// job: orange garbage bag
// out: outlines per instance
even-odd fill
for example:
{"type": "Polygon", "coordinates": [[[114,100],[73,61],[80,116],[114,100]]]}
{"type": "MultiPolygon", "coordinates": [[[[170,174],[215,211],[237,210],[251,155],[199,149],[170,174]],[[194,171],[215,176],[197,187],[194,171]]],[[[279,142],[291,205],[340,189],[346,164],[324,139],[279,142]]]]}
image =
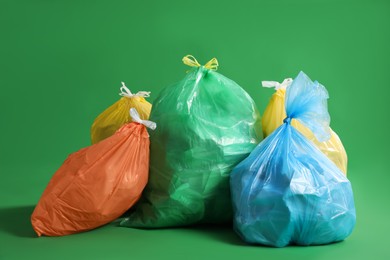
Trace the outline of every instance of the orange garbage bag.
{"type": "Polygon", "coordinates": [[[149,119],[150,114],[152,105],[147,101],[146,101],[145,97],[149,97],[150,93],[145,91],[140,91],[134,94],[127,88],[124,82],[122,82],[122,86],[120,89],[121,93],[119,95],[123,97],[120,99],[105,110],[95,119],[91,127],[90,134],[91,132],[91,143],[94,144],[112,135],[123,125],[132,121],[128,111],[131,108],[135,108],[139,114],[141,119],[145,120],[149,119]]]}
{"type": "Polygon", "coordinates": [[[141,120],[136,110],[132,108],[130,112],[134,122],[123,125],[114,135],[96,144],[82,149],[70,155],[53,176],[38,203],[31,217],[32,226],[38,235],[57,236],[72,234],[93,229],[108,223],[119,217],[131,207],[139,198],[148,180],[149,162],[149,136],[145,126],[152,129],[156,127],[155,123],[145,120],[141,120]]]}
{"type": "MultiPolygon", "coordinates": [[[[269,103],[266,108],[262,118],[262,128],[264,137],[266,137],[272,133],[278,127],[283,124],[283,120],[286,118],[285,105],[285,95],[286,89],[292,82],[292,78],[287,78],[281,83],[273,81],[263,81],[262,83],[263,87],[273,88],[274,87],[276,91],[272,96],[269,103]]],[[[298,121],[294,119],[292,121],[292,125],[308,139],[314,143],[316,147],[322,151],[330,160],[334,162],[343,173],[347,175],[347,154],[343,145],[338,135],[330,128],[331,138],[324,142],[318,141],[311,130],[310,130],[298,121]]]]}

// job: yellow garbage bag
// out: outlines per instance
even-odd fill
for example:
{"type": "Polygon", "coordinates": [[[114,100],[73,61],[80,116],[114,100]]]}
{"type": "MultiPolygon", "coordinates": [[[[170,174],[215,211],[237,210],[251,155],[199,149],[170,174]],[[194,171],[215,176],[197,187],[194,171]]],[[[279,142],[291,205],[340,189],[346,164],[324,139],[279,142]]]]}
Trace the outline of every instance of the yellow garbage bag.
{"type": "MultiPolygon", "coordinates": [[[[276,91],[272,96],[269,103],[266,108],[262,118],[262,128],[264,137],[266,137],[272,133],[276,128],[282,125],[284,118],[286,118],[285,105],[285,92],[287,87],[292,83],[292,79],[288,78],[281,83],[274,81],[263,81],[262,86],[270,88],[274,87],[276,91]]],[[[344,174],[347,174],[347,155],[344,147],[338,135],[331,129],[331,138],[327,141],[323,142],[319,142],[311,131],[294,118],[292,121],[292,125],[307,138],[313,142],[328,158],[336,164],[344,174]]]]}
{"type": "Polygon", "coordinates": [[[134,94],[127,88],[124,82],[122,82],[122,86],[120,89],[121,93],[118,95],[123,96],[119,100],[109,107],[98,116],[94,121],[91,127],[91,141],[93,145],[108,137],[113,135],[120,127],[127,123],[133,122],[128,112],[131,108],[135,108],[138,112],[142,120],[148,120],[150,114],[152,105],[144,99],[150,96],[150,92],[140,91],[134,94]]]}

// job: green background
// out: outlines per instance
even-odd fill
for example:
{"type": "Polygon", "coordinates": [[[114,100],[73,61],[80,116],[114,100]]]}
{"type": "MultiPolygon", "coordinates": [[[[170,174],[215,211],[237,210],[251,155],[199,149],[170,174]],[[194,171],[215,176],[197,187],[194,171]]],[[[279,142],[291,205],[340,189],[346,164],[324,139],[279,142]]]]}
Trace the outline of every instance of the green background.
{"type": "Polygon", "coordinates": [[[0,259],[24,259],[29,258],[52,259],[253,259],[383,259],[390,259],[389,238],[390,197],[388,164],[389,130],[390,9],[390,1],[371,0],[361,1],[312,1],[308,0],[284,1],[273,0],[265,1],[116,1],[0,0],[0,195],[0,259]],[[332,119],[332,127],[341,137],[349,156],[348,176],[353,185],[357,212],[357,225],[352,235],[343,242],[326,246],[306,247],[289,247],[281,249],[244,245],[230,228],[204,227],[145,231],[118,227],[114,223],[90,232],[58,238],[35,238],[28,218],[50,178],[69,153],[89,145],[89,128],[95,117],[118,98],[120,81],[125,81],[132,91],[151,90],[151,102],[163,87],[182,78],[188,68],[181,63],[181,57],[191,53],[203,64],[213,57],[217,57],[220,63],[219,72],[239,83],[253,97],[262,113],[273,91],[260,86],[261,80],[282,80],[286,77],[295,77],[301,70],[327,87],[330,94],[329,109],[332,119]]]}

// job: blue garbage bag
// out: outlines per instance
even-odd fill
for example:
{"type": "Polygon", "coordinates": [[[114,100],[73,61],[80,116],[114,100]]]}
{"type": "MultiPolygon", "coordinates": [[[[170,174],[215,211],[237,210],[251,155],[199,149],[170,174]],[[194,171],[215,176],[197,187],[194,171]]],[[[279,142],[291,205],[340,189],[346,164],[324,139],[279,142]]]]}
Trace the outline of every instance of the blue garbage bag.
{"type": "Polygon", "coordinates": [[[230,181],[234,214],[234,229],[245,242],[278,247],[283,247],[290,244],[303,245],[312,245],[325,244],[343,240],[351,234],[355,224],[356,216],[352,188],[349,181],[336,165],[290,124],[291,120],[298,120],[312,131],[320,142],[330,138],[329,124],[331,120],[327,110],[328,93],[325,88],[316,81],[312,82],[306,74],[301,71],[292,84],[287,90],[285,103],[287,116],[284,123],[254,149],[249,156],[235,167],[232,171],[230,181]]]}

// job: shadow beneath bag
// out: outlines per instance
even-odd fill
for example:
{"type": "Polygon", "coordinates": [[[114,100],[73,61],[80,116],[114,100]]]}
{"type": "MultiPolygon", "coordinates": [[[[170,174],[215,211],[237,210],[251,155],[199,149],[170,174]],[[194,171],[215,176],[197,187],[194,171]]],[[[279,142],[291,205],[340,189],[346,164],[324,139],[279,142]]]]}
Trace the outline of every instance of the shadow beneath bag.
{"type": "Polygon", "coordinates": [[[205,237],[225,243],[233,245],[242,246],[247,246],[234,231],[232,225],[217,225],[202,224],[198,225],[194,225],[196,226],[186,228],[189,232],[196,233],[205,237]]]}
{"type": "MultiPolygon", "coordinates": [[[[202,225],[197,225],[187,229],[188,231],[199,234],[203,236],[229,244],[237,246],[251,247],[256,248],[263,250],[274,250],[275,247],[265,245],[257,244],[253,244],[245,243],[234,231],[232,226],[228,225],[224,226],[202,225]]],[[[338,241],[329,244],[319,245],[314,245],[306,246],[291,244],[285,248],[296,248],[296,249],[308,247],[315,248],[313,247],[336,246],[344,241],[338,241]]]]}
{"type": "MultiPolygon", "coordinates": [[[[191,232],[199,233],[209,238],[233,245],[240,246],[260,248],[263,250],[272,250],[276,248],[276,247],[266,245],[245,243],[233,229],[232,225],[207,225],[203,224],[201,225],[196,225],[192,227],[187,228],[187,230],[191,230],[191,232]]],[[[317,247],[327,247],[336,246],[340,244],[344,243],[344,239],[343,241],[336,241],[331,243],[325,244],[312,245],[308,246],[302,245],[290,244],[284,248],[304,248],[308,247],[312,248],[317,247]]]]}
{"type": "Polygon", "coordinates": [[[30,218],[34,209],[34,206],[22,206],[20,207],[0,208],[0,231],[16,236],[21,237],[37,237],[31,225],[30,218]]]}

